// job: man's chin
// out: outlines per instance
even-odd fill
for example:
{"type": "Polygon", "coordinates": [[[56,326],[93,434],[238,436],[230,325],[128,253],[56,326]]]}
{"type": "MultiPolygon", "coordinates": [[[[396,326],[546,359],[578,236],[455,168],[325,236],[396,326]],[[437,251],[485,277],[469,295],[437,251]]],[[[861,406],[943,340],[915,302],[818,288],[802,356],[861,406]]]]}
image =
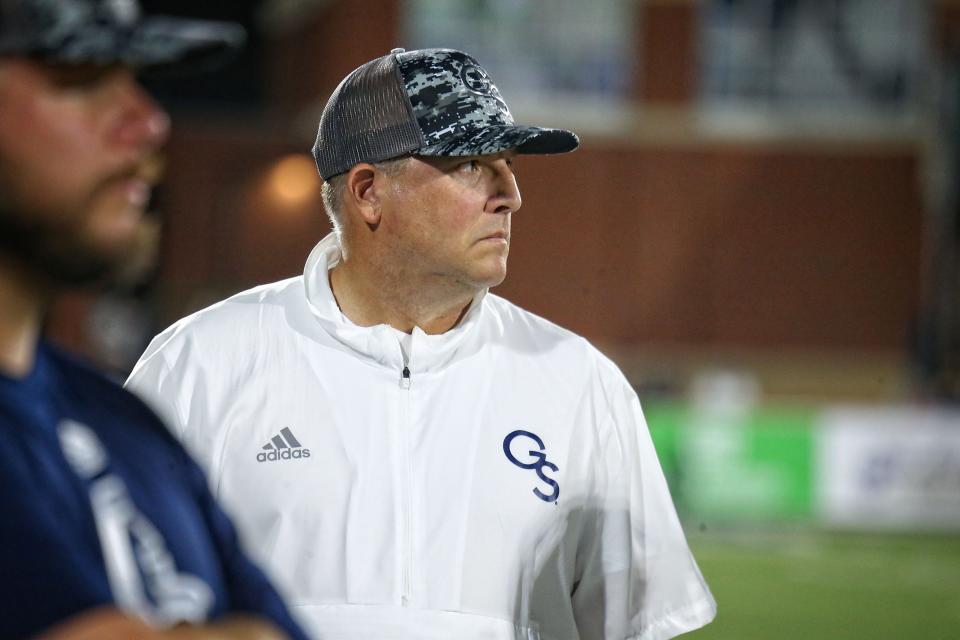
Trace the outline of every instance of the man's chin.
{"type": "Polygon", "coordinates": [[[61,251],[56,249],[37,252],[27,263],[27,267],[55,288],[66,289],[85,287],[98,288],[106,288],[117,281],[116,275],[121,268],[122,257],[101,251],[91,251],[77,247],[73,251],[61,251]]]}
{"type": "Polygon", "coordinates": [[[29,250],[20,252],[22,260],[28,267],[55,287],[62,288],[88,287],[93,288],[122,288],[132,286],[142,281],[153,267],[157,255],[159,224],[154,218],[144,218],[127,238],[114,238],[107,242],[82,241],[72,236],[57,238],[34,238],[29,250]]]}
{"type": "Polygon", "coordinates": [[[158,257],[161,225],[156,217],[151,216],[142,218],[136,228],[132,239],[124,244],[122,250],[115,258],[110,278],[112,283],[121,286],[131,286],[142,282],[154,268],[158,257]]]}
{"type": "Polygon", "coordinates": [[[129,287],[143,281],[155,265],[158,252],[160,224],[154,217],[142,218],[128,238],[112,242],[110,246],[88,252],[88,263],[91,267],[87,274],[83,274],[81,269],[76,272],[78,276],[88,276],[75,282],[76,285],[89,285],[105,287],[129,287]]]}
{"type": "Polygon", "coordinates": [[[482,289],[491,288],[499,285],[506,279],[506,266],[487,269],[474,274],[473,280],[477,289],[482,289]]]}

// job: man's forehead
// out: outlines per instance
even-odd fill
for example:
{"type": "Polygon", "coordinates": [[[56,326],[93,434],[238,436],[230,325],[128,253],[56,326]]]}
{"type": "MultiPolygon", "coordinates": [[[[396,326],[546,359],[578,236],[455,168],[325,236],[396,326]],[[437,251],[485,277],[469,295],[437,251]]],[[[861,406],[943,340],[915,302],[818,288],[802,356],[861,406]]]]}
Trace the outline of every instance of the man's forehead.
{"type": "Polygon", "coordinates": [[[13,56],[0,56],[0,86],[8,88],[21,87],[44,82],[46,70],[45,66],[28,58],[13,56]]]}
{"type": "Polygon", "coordinates": [[[0,56],[0,81],[26,82],[31,81],[47,82],[53,84],[75,84],[95,81],[127,67],[119,63],[89,63],[85,62],[75,63],[51,62],[26,57],[6,56],[0,56]]]}
{"type": "Polygon", "coordinates": [[[432,156],[414,155],[413,157],[421,161],[430,164],[445,165],[454,165],[469,161],[483,161],[492,162],[501,159],[513,160],[519,155],[515,149],[511,149],[492,154],[483,154],[456,156],[432,156]]]}

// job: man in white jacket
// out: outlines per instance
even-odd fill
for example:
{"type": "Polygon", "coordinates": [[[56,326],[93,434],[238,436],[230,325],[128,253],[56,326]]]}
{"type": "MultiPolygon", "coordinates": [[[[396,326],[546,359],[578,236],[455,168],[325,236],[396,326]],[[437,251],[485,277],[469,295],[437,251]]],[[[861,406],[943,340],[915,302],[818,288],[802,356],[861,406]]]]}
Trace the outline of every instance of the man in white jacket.
{"type": "Polygon", "coordinates": [[[296,615],[317,636],[330,639],[663,639],[700,627],[714,618],[715,603],[686,544],[635,394],[617,367],[584,340],[487,292],[505,278],[512,215],[522,204],[511,165],[516,154],[567,153],[580,144],[570,131],[516,125],[499,92],[476,60],[458,50],[395,50],[354,70],[336,89],[324,110],[314,151],[334,232],[319,243],[308,258],[303,276],[251,289],[180,321],[155,338],[127,382],[161,412],[209,472],[214,490],[230,509],[247,543],[276,578],[296,615]]]}

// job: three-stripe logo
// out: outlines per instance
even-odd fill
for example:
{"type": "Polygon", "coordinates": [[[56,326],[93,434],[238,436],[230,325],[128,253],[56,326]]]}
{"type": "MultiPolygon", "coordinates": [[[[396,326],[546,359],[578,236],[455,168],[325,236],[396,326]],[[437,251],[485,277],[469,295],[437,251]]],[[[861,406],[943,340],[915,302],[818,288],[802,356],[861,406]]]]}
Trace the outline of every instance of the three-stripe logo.
{"type": "Polygon", "coordinates": [[[273,436],[269,442],[262,447],[263,450],[257,454],[257,461],[262,462],[306,458],[310,457],[310,450],[303,447],[288,427],[283,427],[279,433],[273,436]]]}

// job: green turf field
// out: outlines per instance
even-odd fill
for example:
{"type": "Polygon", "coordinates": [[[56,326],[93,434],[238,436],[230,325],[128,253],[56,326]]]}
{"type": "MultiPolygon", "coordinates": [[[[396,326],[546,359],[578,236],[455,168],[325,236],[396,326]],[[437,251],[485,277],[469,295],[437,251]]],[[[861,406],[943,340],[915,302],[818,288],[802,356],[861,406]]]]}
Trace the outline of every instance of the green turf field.
{"type": "Polygon", "coordinates": [[[876,640],[960,640],[960,536],[932,535],[883,535],[826,533],[813,531],[716,533],[708,530],[690,532],[689,539],[702,570],[718,602],[719,612],[715,621],[703,629],[683,637],[699,640],[795,640],[829,639],[876,640]]]}

